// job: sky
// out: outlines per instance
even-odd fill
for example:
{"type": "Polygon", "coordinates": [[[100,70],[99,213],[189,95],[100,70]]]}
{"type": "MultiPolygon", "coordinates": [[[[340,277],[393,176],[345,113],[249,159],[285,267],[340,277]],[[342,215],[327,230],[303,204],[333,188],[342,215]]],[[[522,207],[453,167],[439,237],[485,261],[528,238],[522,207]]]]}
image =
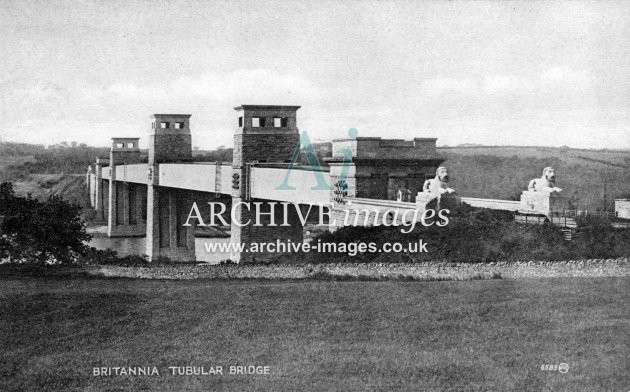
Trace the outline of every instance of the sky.
{"type": "Polygon", "coordinates": [[[0,140],[44,144],[75,141],[98,146],[110,146],[112,137],[141,137],[141,147],[146,147],[153,113],[190,113],[193,145],[207,150],[231,145],[238,118],[233,108],[242,104],[302,105],[298,113],[298,127],[319,141],[346,137],[348,128],[357,128],[359,135],[391,138],[438,137],[438,146],[463,144],[571,146],[581,148],[630,148],[630,1],[594,1],[502,2],[458,1],[156,1],[0,1],[0,54],[0,110],[3,118],[0,140]]]}

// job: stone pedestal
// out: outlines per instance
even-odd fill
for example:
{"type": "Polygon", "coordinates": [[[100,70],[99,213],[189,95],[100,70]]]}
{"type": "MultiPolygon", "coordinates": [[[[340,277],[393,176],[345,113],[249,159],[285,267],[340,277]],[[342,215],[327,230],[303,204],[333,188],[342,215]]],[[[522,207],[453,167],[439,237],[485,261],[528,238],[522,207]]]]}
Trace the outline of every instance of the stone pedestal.
{"type": "Polygon", "coordinates": [[[626,219],[630,219],[630,199],[616,199],[615,202],[615,212],[617,217],[619,218],[626,219]]]}
{"type": "Polygon", "coordinates": [[[523,191],[521,195],[521,207],[518,211],[519,213],[528,214],[532,214],[549,215],[554,212],[561,211],[568,208],[568,198],[560,196],[557,192],[523,191]]]}

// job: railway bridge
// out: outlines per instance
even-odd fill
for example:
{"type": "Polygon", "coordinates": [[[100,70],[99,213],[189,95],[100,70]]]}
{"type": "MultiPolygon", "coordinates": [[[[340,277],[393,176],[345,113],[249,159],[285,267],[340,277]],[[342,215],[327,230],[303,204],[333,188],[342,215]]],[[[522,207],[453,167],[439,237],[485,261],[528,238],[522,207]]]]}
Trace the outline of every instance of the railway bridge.
{"type": "MultiPolygon", "coordinates": [[[[231,242],[241,243],[286,241],[303,242],[304,214],[325,215],[328,223],[341,222],[352,205],[382,212],[421,210],[425,207],[415,200],[396,200],[401,189],[411,196],[421,192],[424,181],[434,176],[437,168],[445,160],[436,154],[436,138],[416,138],[408,140],[359,137],[349,130],[348,138],[333,140],[332,157],[326,159],[328,165],[324,169],[318,165],[299,166],[296,162],[302,143],[297,123],[298,106],[256,105],[236,106],[233,161],[229,163],[215,162],[195,162],[192,153],[190,114],[153,114],[150,122],[148,162],[143,162],[138,144],[139,138],[113,138],[109,158],[100,158],[88,169],[87,180],[92,205],[99,219],[107,222],[109,237],[146,236],[146,253],[151,260],[164,256],[174,260],[195,261],[195,227],[200,219],[190,219],[194,204],[201,212],[222,204],[228,212],[225,220],[230,226],[231,242]]],[[[527,214],[548,214],[559,199],[548,195],[529,203],[486,199],[462,198],[463,202],[479,207],[521,211],[527,214]]],[[[235,262],[258,262],[272,256],[264,253],[242,253],[231,256],[235,262]]],[[[362,224],[371,225],[375,222],[366,219],[362,224]]]]}

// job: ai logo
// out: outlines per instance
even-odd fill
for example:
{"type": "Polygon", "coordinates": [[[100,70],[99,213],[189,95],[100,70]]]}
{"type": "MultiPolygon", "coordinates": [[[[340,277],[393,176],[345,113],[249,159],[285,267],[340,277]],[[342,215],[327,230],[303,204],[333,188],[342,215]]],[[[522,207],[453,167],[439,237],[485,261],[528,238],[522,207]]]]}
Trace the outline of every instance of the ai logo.
{"type": "MultiPolygon", "coordinates": [[[[294,186],[289,185],[289,179],[291,171],[297,167],[301,166],[297,164],[302,145],[309,164],[317,184],[309,189],[327,191],[334,190],[335,187],[326,182],[324,175],[322,173],[322,169],[315,150],[306,131],[301,133],[299,142],[295,149],[287,170],[284,180],[279,186],[275,187],[276,190],[296,190],[294,186]]],[[[348,175],[350,165],[352,161],[352,152],[348,149],[335,151],[336,154],[343,155],[344,159],[340,176],[340,180],[344,180],[348,175]]],[[[357,139],[358,131],[354,128],[348,129],[348,136],[352,139],[357,139]]],[[[348,184],[345,189],[349,189],[348,184]]]]}

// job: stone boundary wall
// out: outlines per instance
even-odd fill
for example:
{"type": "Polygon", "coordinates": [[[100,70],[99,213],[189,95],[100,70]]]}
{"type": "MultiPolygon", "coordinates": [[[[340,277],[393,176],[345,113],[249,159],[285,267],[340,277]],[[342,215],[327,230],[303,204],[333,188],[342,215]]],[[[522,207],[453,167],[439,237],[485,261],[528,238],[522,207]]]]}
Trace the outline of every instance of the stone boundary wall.
{"type": "Polygon", "coordinates": [[[544,278],[567,277],[630,277],[630,258],[619,259],[597,259],[573,261],[533,262],[513,262],[479,263],[474,264],[441,262],[409,264],[396,264],[392,263],[348,264],[284,265],[280,264],[260,265],[159,265],[144,267],[102,266],[89,270],[90,274],[98,276],[149,279],[169,279],[173,280],[198,279],[267,279],[274,280],[291,279],[392,280],[455,280],[544,278]]]}

